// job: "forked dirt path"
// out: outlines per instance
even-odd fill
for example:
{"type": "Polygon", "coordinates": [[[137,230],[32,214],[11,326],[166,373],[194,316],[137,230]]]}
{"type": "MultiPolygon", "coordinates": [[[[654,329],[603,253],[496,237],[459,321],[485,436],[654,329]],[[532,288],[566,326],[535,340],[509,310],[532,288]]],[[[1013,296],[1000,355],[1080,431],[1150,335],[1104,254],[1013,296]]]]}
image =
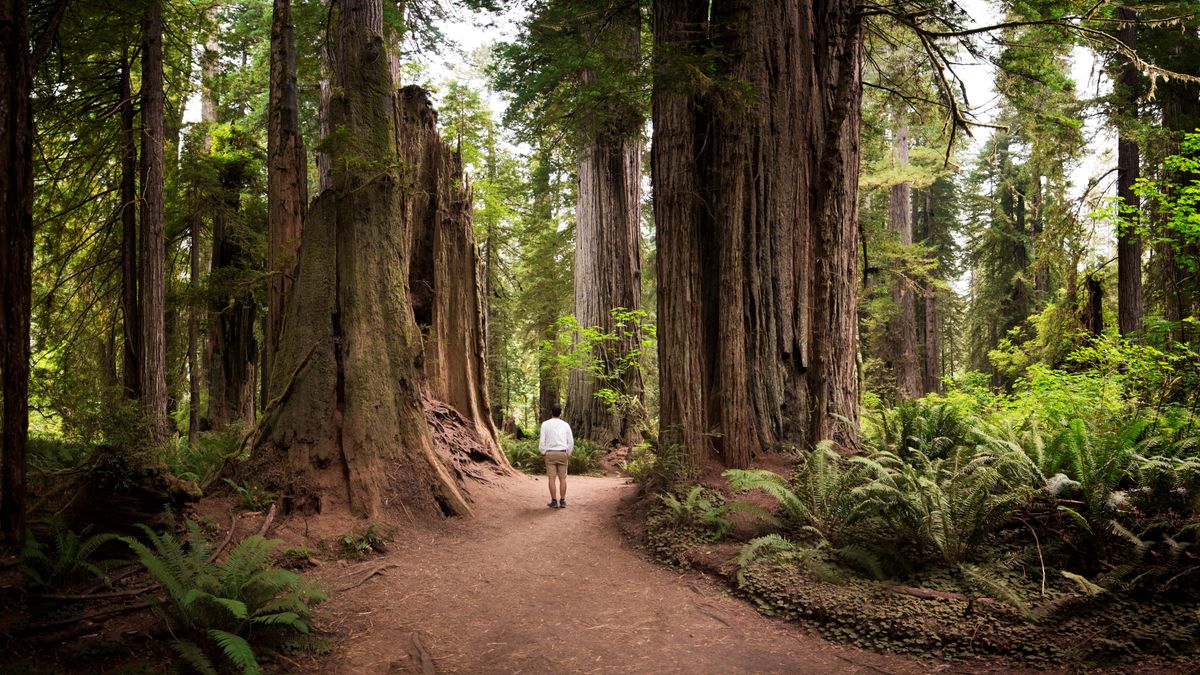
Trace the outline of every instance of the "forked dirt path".
{"type": "Polygon", "coordinates": [[[332,653],[309,665],[314,672],[363,673],[880,673],[930,672],[931,664],[835,645],[795,626],[761,616],[746,603],[730,596],[721,586],[694,575],[680,575],[649,561],[622,539],[616,524],[620,502],[633,488],[620,478],[570,477],[567,509],[548,509],[545,479],[519,475],[475,492],[478,517],[451,522],[441,530],[397,539],[389,555],[321,572],[335,592],[377,569],[379,573],[355,588],[339,593],[323,607],[340,638],[332,653]]]}

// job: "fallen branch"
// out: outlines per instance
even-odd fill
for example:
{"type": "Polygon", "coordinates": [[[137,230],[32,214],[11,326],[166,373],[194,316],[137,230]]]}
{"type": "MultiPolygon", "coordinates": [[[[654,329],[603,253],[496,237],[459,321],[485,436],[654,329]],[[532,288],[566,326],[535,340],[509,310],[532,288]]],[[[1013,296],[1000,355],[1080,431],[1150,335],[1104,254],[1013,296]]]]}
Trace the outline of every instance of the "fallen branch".
{"type": "Polygon", "coordinates": [[[267,517],[257,533],[260,536],[264,536],[272,523],[276,515],[277,508],[276,504],[272,504],[268,512],[267,517]]]}
{"type": "Polygon", "coordinates": [[[133,612],[151,607],[155,604],[150,601],[110,608],[78,616],[29,626],[30,630],[38,631],[51,629],[93,619],[111,616],[123,613],[133,612]]]}
{"type": "Polygon", "coordinates": [[[423,675],[435,675],[436,671],[432,657],[421,641],[419,633],[413,632],[410,636],[410,642],[408,650],[408,655],[412,660],[415,665],[418,665],[423,675]]]}
{"type": "Polygon", "coordinates": [[[386,563],[375,567],[361,577],[356,582],[337,590],[338,593],[344,592],[360,586],[371,578],[391,568],[401,567],[396,563],[386,563]]]}

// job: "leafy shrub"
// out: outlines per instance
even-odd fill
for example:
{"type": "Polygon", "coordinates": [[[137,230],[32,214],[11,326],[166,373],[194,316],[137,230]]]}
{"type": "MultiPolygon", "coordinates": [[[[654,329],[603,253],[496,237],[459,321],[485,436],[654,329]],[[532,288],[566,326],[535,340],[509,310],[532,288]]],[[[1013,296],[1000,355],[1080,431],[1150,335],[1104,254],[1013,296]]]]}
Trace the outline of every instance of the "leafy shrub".
{"type": "Polygon", "coordinates": [[[181,479],[193,481],[203,489],[214,481],[228,461],[238,457],[242,450],[242,441],[246,432],[245,423],[236,422],[218,430],[203,432],[200,436],[198,446],[191,447],[184,438],[176,438],[166,454],[167,462],[173,473],[181,479]]]}
{"type": "Polygon", "coordinates": [[[278,496],[275,492],[269,491],[252,484],[240,485],[236,482],[228,478],[221,479],[232,488],[239,497],[241,506],[252,511],[262,511],[267,509],[274,503],[278,496]]]}
{"type": "MultiPolygon", "coordinates": [[[[54,530],[51,542],[41,543],[31,531],[27,532],[25,545],[19,555],[23,576],[29,589],[44,592],[53,591],[78,578],[85,573],[103,579],[105,575],[105,562],[96,563],[91,560],[92,556],[105,544],[116,539],[117,535],[106,533],[95,534],[84,538],[67,528],[59,526],[54,530]]],[[[87,535],[86,527],[82,534],[87,535]]]]}
{"type": "Polygon", "coordinates": [[[902,458],[906,457],[910,450],[918,450],[928,457],[940,458],[949,456],[956,448],[969,443],[970,417],[956,404],[933,397],[928,398],[903,401],[893,408],[879,408],[867,417],[869,421],[864,430],[868,444],[877,449],[891,452],[902,458]]]}
{"type": "Polygon", "coordinates": [[[543,473],[545,469],[542,455],[539,449],[537,440],[516,440],[506,435],[501,437],[501,444],[511,465],[515,468],[530,473],[543,473]]]}
{"type": "Polygon", "coordinates": [[[766,470],[727,470],[724,474],[735,492],[762,490],[778,502],[785,520],[795,531],[811,533],[835,546],[845,542],[854,525],[864,516],[863,503],[853,491],[868,479],[863,469],[850,466],[835,452],[831,441],[822,441],[804,461],[791,484],[782,476],[766,470]]]}
{"type": "Polygon", "coordinates": [[[581,475],[593,472],[598,470],[600,458],[603,454],[599,447],[589,441],[582,439],[576,439],[574,449],[570,455],[568,462],[568,470],[569,474],[581,475]]]}
{"type": "Polygon", "coordinates": [[[690,488],[685,497],[681,500],[675,494],[665,493],[658,496],[667,509],[667,513],[677,526],[687,529],[698,529],[707,533],[711,540],[720,540],[734,527],[729,517],[733,512],[743,512],[759,518],[770,519],[770,515],[765,510],[745,502],[726,502],[720,494],[696,484],[690,488]]]}
{"type": "Polygon", "coordinates": [[[374,553],[381,553],[386,552],[388,538],[380,524],[370,523],[363,528],[346,534],[339,541],[339,551],[342,557],[355,558],[374,553]]]}
{"type": "Polygon", "coordinates": [[[650,444],[638,444],[630,449],[626,459],[621,463],[621,467],[637,484],[645,484],[655,472],[657,460],[657,456],[650,444]]]}
{"type": "Polygon", "coordinates": [[[187,541],[181,541],[170,533],[157,534],[148,527],[141,526],[148,545],[130,536],[121,539],[133,550],[139,561],[162,587],[167,597],[162,607],[173,623],[173,647],[183,661],[200,672],[216,673],[211,654],[222,653],[230,664],[247,673],[259,673],[258,651],[313,647],[315,643],[310,634],[312,606],[327,598],[326,594],[302,576],[288,570],[270,565],[272,552],[283,542],[254,535],[243,540],[220,561],[208,562],[213,550],[195,524],[189,522],[187,541]]]}
{"type": "Polygon", "coordinates": [[[1026,504],[1032,492],[1031,485],[1040,481],[1035,468],[1023,452],[1011,451],[1000,455],[982,454],[971,456],[962,451],[944,459],[928,457],[914,449],[906,462],[893,454],[884,452],[851,460],[867,468],[874,479],[852,491],[863,507],[878,514],[898,541],[908,543],[922,556],[929,556],[949,566],[969,560],[988,536],[1009,521],[1017,509],[1026,504]]]}
{"type": "MultiPolygon", "coordinates": [[[[538,439],[518,440],[502,437],[501,444],[512,466],[527,473],[540,474],[545,472],[544,458],[538,447],[538,439]]],[[[578,475],[594,472],[599,468],[599,460],[603,454],[597,446],[585,439],[576,439],[574,448],[568,460],[568,473],[578,475]]]]}

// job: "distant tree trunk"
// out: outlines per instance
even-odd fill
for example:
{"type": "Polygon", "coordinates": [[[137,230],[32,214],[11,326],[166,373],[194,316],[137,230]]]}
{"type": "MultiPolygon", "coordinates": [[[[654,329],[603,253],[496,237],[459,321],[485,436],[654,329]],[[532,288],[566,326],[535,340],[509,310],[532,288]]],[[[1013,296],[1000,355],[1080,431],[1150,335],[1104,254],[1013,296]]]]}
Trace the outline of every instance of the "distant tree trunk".
{"type": "MultiPolygon", "coordinates": [[[[574,314],[581,327],[597,327],[604,333],[616,333],[613,309],[637,310],[641,305],[640,266],[641,136],[643,119],[626,111],[615,110],[612,119],[603,120],[579,155],[575,253],[574,314]]],[[[618,373],[618,365],[639,346],[628,336],[616,342],[598,345],[592,355],[613,378],[602,382],[581,368],[569,373],[565,416],[577,437],[592,440],[601,445],[633,445],[638,439],[637,420],[612,408],[595,394],[603,387],[640,402],[643,390],[641,371],[635,366],[618,373]]],[[[619,33],[617,52],[613,56],[634,66],[639,58],[641,21],[638,3],[631,3],[613,19],[611,30],[619,33]]],[[[592,71],[581,74],[585,81],[596,78],[592,71]]]]}
{"type": "MultiPolygon", "coordinates": [[[[888,331],[891,364],[894,375],[897,396],[905,399],[919,397],[922,393],[922,380],[917,351],[917,334],[915,286],[903,271],[891,275],[891,297],[895,314],[889,322],[888,331]]],[[[907,248],[913,245],[913,229],[911,203],[911,185],[907,180],[891,187],[889,205],[889,227],[898,234],[900,245],[907,248]]],[[[908,165],[908,127],[897,115],[893,148],[895,166],[902,168],[908,165]]]]}
{"type": "Polygon", "coordinates": [[[239,420],[252,424],[254,420],[255,386],[255,369],[258,353],[258,347],[254,332],[257,310],[253,294],[241,284],[232,285],[227,277],[249,266],[251,254],[242,244],[246,238],[231,230],[231,225],[240,225],[240,192],[246,179],[240,167],[226,165],[221,174],[221,190],[224,195],[224,204],[218,205],[213,217],[213,272],[225,272],[214,285],[209,327],[209,334],[212,350],[209,379],[208,422],[215,429],[239,420]]]}
{"type": "Polygon", "coordinates": [[[401,90],[396,101],[400,160],[404,166],[419,167],[411,215],[411,260],[409,268],[409,292],[415,321],[425,339],[424,369],[431,396],[454,407],[472,426],[495,462],[503,458],[487,397],[487,342],[484,327],[485,308],[481,287],[481,268],[471,220],[473,200],[460,159],[437,134],[436,115],[425,91],[414,85],[401,90]]]}
{"type": "MultiPolygon", "coordinates": [[[[1132,189],[1140,174],[1139,145],[1135,135],[1139,116],[1137,96],[1139,81],[1138,69],[1131,60],[1123,57],[1118,87],[1118,113],[1122,118],[1118,133],[1118,160],[1117,197],[1123,211],[1129,209],[1129,215],[1120,217],[1117,240],[1118,276],[1118,328],[1122,336],[1141,330],[1143,310],[1141,259],[1142,255],[1141,238],[1136,229],[1139,221],[1140,198],[1132,189]]],[[[1136,11],[1128,7],[1119,7],[1116,18],[1124,22],[1118,30],[1118,38],[1127,48],[1136,49],[1137,38],[1136,11]]]]}
{"type": "Polygon", "coordinates": [[[27,8],[23,0],[1,0],[0,5],[0,51],[4,73],[0,80],[0,171],[0,374],[3,402],[2,442],[0,449],[2,476],[0,483],[0,523],[4,541],[18,546],[25,541],[26,473],[28,434],[28,400],[33,241],[33,128],[31,94],[32,67],[30,62],[27,8]]]}
{"type": "Polygon", "coordinates": [[[716,450],[720,464],[746,467],[757,450],[785,442],[808,447],[824,437],[855,445],[858,407],[856,368],[857,183],[861,32],[852,2],[839,0],[816,7],[803,2],[780,10],[764,0],[743,0],[718,7],[699,0],[662,0],[654,5],[655,52],[660,69],[655,79],[652,158],[658,247],[658,301],[662,447],[679,455],[687,471],[699,471],[716,450]],[[715,47],[727,62],[722,73],[751,88],[747,99],[728,100],[733,90],[703,95],[685,63],[715,47]]]}
{"type": "Polygon", "coordinates": [[[267,268],[269,273],[268,302],[265,325],[261,381],[264,394],[263,406],[268,403],[265,393],[270,390],[271,366],[278,346],[287,295],[293,285],[296,260],[307,204],[307,156],[299,128],[295,37],[291,14],[291,0],[274,0],[271,43],[270,99],[268,139],[268,231],[267,268]]]}
{"type": "Polygon", "coordinates": [[[330,54],[335,95],[330,102],[330,123],[346,129],[346,139],[335,152],[354,161],[334,161],[333,188],[321,193],[306,218],[294,290],[288,297],[270,397],[272,401],[251,441],[265,483],[283,488],[290,508],[319,509],[342,506],[363,517],[377,517],[387,504],[420,514],[468,514],[471,510],[456,480],[437,453],[421,406],[422,346],[408,291],[414,211],[417,207],[419,173],[401,163],[397,144],[406,142],[397,126],[404,113],[396,103],[384,46],[381,0],[343,0],[334,3],[330,54]]]}
{"type": "MultiPolygon", "coordinates": [[[[940,392],[942,372],[941,356],[940,323],[937,302],[936,286],[932,280],[922,287],[923,305],[923,327],[920,333],[922,364],[921,372],[922,394],[940,392]]],[[[936,255],[934,251],[937,222],[934,201],[934,188],[932,184],[928,189],[923,190],[919,200],[922,226],[922,236],[930,251],[931,261],[936,262],[936,255]]]]}
{"type": "Polygon", "coordinates": [[[140,399],[140,384],[138,347],[141,337],[138,321],[140,314],[138,306],[138,240],[137,217],[138,204],[137,187],[138,160],[137,145],[137,133],[135,129],[135,110],[131,85],[132,62],[126,54],[123,59],[120,86],[120,118],[122,145],[120,194],[121,200],[122,244],[122,290],[121,301],[124,320],[123,377],[126,395],[132,399],[140,399]]]}
{"type": "Polygon", "coordinates": [[[162,442],[168,433],[167,412],[165,317],[165,288],[164,265],[166,252],[164,234],[164,105],[162,40],[163,29],[161,0],[151,0],[147,5],[143,19],[141,107],[142,116],[141,187],[142,191],[140,233],[139,325],[141,330],[139,369],[142,412],[147,422],[150,441],[155,444],[162,442]]]}
{"type": "Polygon", "coordinates": [[[1082,313],[1082,323],[1086,331],[1093,336],[1098,336],[1102,334],[1104,328],[1103,315],[1103,291],[1101,283],[1094,274],[1088,274],[1085,278],[1085,289],[1086,295],[1085,306],[1082,313]]]}

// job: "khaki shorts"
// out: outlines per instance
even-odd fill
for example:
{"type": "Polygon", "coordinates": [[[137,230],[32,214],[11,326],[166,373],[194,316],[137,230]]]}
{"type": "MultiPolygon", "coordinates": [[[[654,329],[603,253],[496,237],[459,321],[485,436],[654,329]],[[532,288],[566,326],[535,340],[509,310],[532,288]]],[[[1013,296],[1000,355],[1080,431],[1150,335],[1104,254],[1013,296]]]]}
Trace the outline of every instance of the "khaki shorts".
{"type": "Polygon", "coordinates": [[[568,465],[569,453],[565,451],[557,451],[544,453],[544,460],[548,479],[553,479],[556,475],[561,480],[566,478],[568,465]]]}

